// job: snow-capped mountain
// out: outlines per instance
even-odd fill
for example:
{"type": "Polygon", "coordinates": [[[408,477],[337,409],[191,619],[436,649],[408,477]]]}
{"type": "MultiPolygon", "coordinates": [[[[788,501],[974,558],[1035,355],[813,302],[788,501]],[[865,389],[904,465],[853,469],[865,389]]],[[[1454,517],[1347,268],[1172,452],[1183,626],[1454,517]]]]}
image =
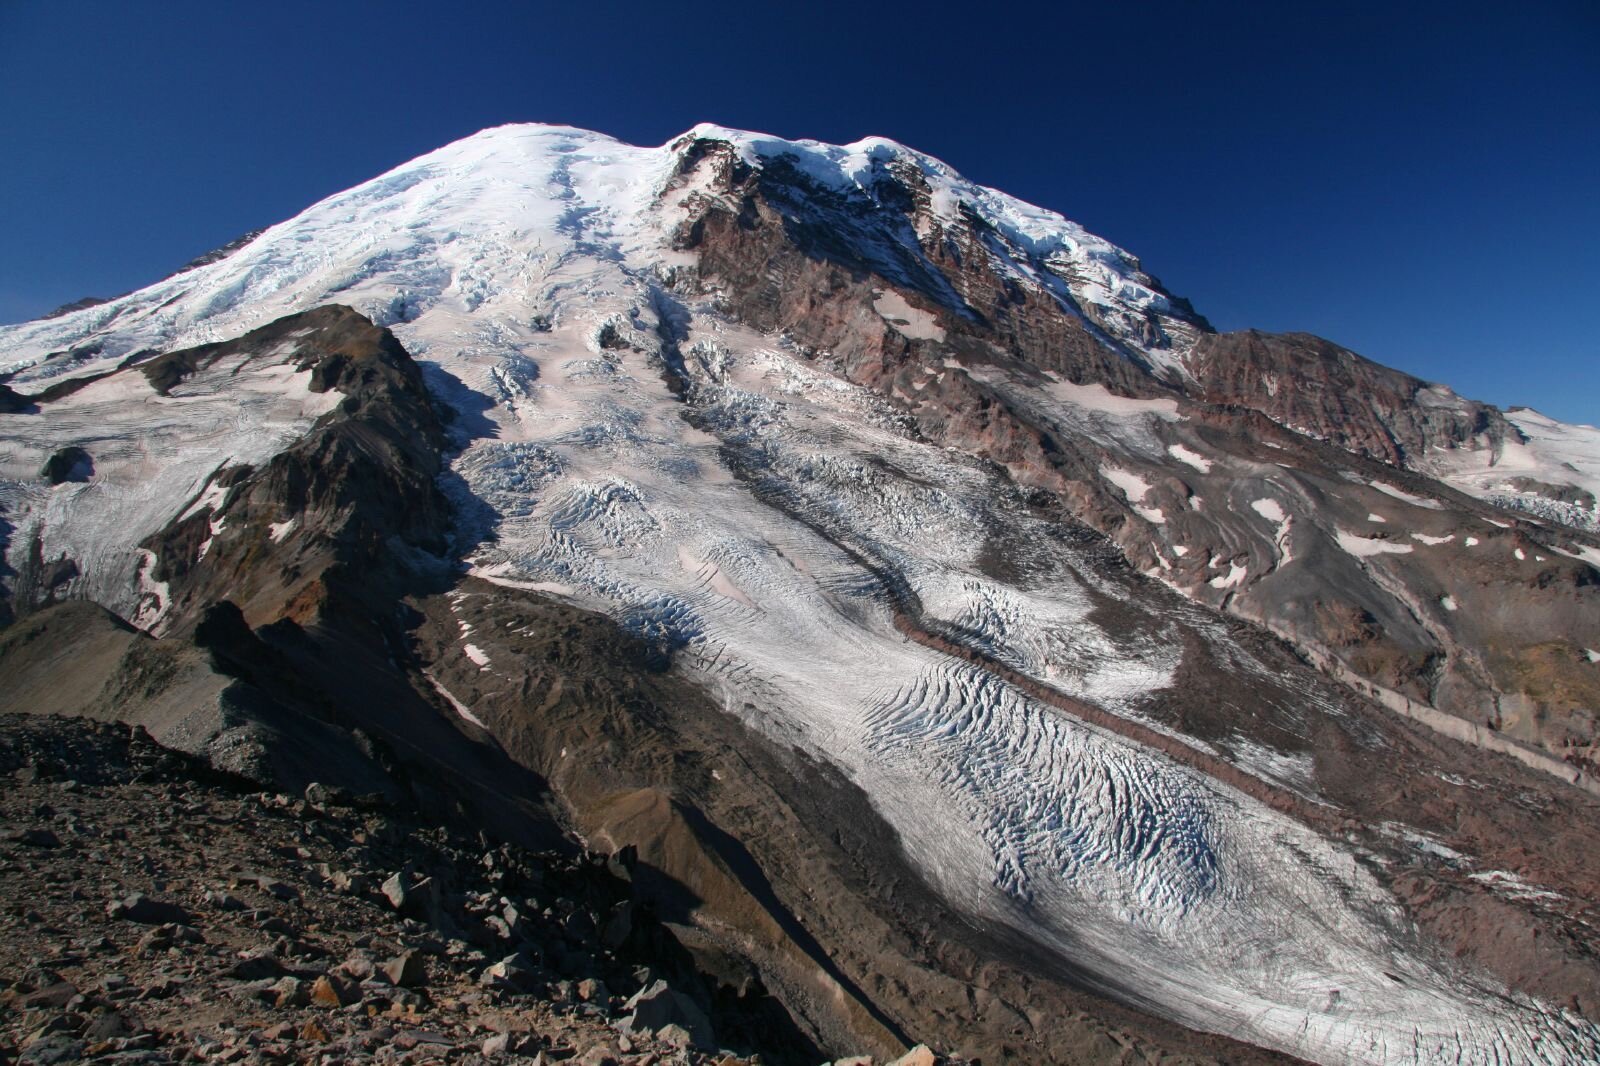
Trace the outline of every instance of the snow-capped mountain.
{"type": "MultiPolygon", "coordinates": [[[[534,802],[515,773],[533,771],[588,839],[633,846],[667,878],[696,886],[695,935],[752,968],[821,1045],[892,1047],[912,1036],[995,1057],[1062,1062],[1093,1055],[1098,1035],[1148,1050],[1243,1056],[1237,1041],[1322,1062],[1569,1062],[1600,1056],[1600,970],[1587,920],[1600,870],[1592,763],[1600,701],[1600,543],[1593,535],[1600,448],[1593,430],[1474,403],[1306,335],[1220,334],[1123,251],[1052,213],[967,182],[938,161],[881,138],[838,147],[702,126],[653,149],[570,128],[510,125],[447,146],[271,227],[228,255],[106,304],[0,330],[0,490],[13,630],[89,598],[154,638],[79,680],[84,703],[138,718],[224,760],[244,741],[270,773],[392,774],[350,735],[375,736],[437,772],[473,812],[534,802]],[[164,648],[205,649],[163,673],[140,666],[164,648]],[[1171,1024],[1215,1035],[1190,1046],[1171,1024]],[[489,774],[487,750],[518,764],[489,774]]],[[[0,647],[0,677],[47,677],[39,640],[0,647]]],[[[64,632],[92,645],[99,631],[76,615],[64,632]]]]}

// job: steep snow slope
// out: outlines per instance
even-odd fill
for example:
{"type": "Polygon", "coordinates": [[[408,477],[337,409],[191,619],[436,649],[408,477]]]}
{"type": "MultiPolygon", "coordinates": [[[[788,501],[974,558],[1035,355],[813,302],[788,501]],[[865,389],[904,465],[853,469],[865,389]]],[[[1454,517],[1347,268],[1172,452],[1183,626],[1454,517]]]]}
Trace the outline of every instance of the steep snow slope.
{"type": "MultiPolygon", "coordinates": [[[[105,369],[130,353],[224,339],[290,312],[342,301],[388,325],[429,369],[431,388],[461,411],[462,450],[453,463],[464,514],[481,515],[485,528],[463,532],[479,575],[601,609],[653,642],[756,729],[839,766],[866,792],[952,907],[1015,929],[1077,964],[1112,993],[1179,1020],[1326,1062],[1561,1062],[1600,1054],[1595,1027],[1560,1008],[1509,994],[1417,933],[1362,851],[1181,762],[1077,718],[994,672],[907,640],[897,621],[897,595],[1025,677],[1126,718],[1140,718],[1151,696],[1171,691],[1187,650],[1176,627],[1117,625],[1116,609],[1136,610],[1140,586],[1082,545],[1052,541],[1051,523],[987,463],[919,439],[897,407],[818,368],[781,335],[756,332],[724,314],[716,296],[676,293],[672,280],[696,261],[672,241],[687,195],[681,146],[644,150],[570,128],[504,127],[446,147],[273,227],[230,257],[100,307],[0,331],[0,357],[18,391],[105,369]]],[[[33,535],[86,570],[94,596],[127,612],[141,592],[127,549],[143,523],[173,519],[190,506],[213,455],[257,456],[320,413],[292,379],[196,380],[185,418],[228,427],[225,442],[156,443],[153,480],[129,466],[154,403],[125,370],[35,414],[1,415],[13,568],[33,535]],[[42,492],[31,478],[41,453],[70,440],[110,458],[96,482],[42,492]],[[122,543],[106,534],[121,513],[94,500],[150,485],[122,543]]],[[[1126,357],[1170,374],[1194,326],[1129,256],[1056,216],[964,182],[937,162],[879,139],[839,148],[701,127],[693,135],[730,141],[748,166],[782,157],[825,187],[871,190],[883,166],[914,166],[929,186],[936,218],[978,213],[1009,248],[1015,273],[1062,295],[1126,357]]],[[[1156,526],[1203,505],[1154,497],[1126,456],[1166,456],[1198,471],[1209,459],[1199,437],[1162,437],[1181,417],[1174,399],[1132,399],[1058,378],[1031,400],[1119,448],[1105,475],[1156,526]]],[[[1241,736],[1232,744],[1193,741],[1258,776],[1316,796],[1305,760],[1241,736]]],[[[1235,510],[1264,544],[1288,543],[1290,512],[1248,502],[1235,510]]],[[[894,329],[937,336],[904,294],[883,291],[872,307],[894,329]]],[[[1244,671],[1265,669],[1217,627],[1202,637],[1244,671]]],[[[482,671],[500,668],[463,631],[460,653],[482,671]]],[[[1246,570],[1219,556],[1208,581],[1238,582],[1246,570]]],[[[1295,712],[1310,720],[1339,710],[1311,695],[1295,712]]]]}
{"type": "MultiPolygon", "coordinates": [[[[382,325],[412,320],[443,301],[481,318],[500,310],[522,327],[552,309],[557,294],[545,283],[557,263],[577,255],[627,260],[633,269],[673,266],[674,257],[664,251],[674,203],[684,191],[657,202],[682,155],[670,145],[658,149],[631,147],[601,134],[532,124],[494,128],[417,159],[269,229],[222,261],[172,277],[147,289],[62,318],[0,328],[5,368],[21,370],[18,383],[78,373],[143,346],[173,347],[217,341],[316,302],[347,302],[382,325]]],[[[1177,317],[1171,300],[1139,268],[1137,259],[1057,215],[963,180],[942,163],[879,137],[842,147],[790,142],[703,124],[673,143],[719,137],[732,143],[746,160],[783,156],[819,183],[839,190],[870,188],[891,161],[916,166],[932,188],[933,211],[950,220],[969,212],[978,214],[1017,250],[1059,267],[1071,280],[1069,295],[1118,340],[1157,363],[1175,365],[1174,356],[1144,341],[1146,318],[1158,316],[1179,338],[1193,330],[1177,317]]],[[[1067,282],[1052,274],[1046,281],[1066,292],[1067,282]]]]}

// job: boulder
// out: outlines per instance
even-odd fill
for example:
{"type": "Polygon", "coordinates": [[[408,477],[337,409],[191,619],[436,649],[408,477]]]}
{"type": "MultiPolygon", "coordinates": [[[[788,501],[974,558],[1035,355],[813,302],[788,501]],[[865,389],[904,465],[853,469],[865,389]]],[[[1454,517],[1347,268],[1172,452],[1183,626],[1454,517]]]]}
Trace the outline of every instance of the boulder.
{"type": "Polygon", "coordinates": [[[282,901],[289,902],[299,898],[298,890],[286,883],[269,875],[251,872],[237,875],[231,879],[232,887],[248,886],[256,888],[282,901]]]}
{"type": "Polygon", "coordinates": [[[620,1066],[622,1053],[617,1047],[609,1044],[597,1044],[584,1051],[575,1061],[578,1066],[620,1066]]]}
{"type": "Polygon", "coordinates": [[[136,1031],[137,1026],[125,1015],[118,1011],[106,1011],[93,1018],[83,1031],[84,1038],[92,1043],[109,1040],[129,1035],[136,1031]]]}
{"type": "Polygon", "coordinates": [[[61,841],[55,833],[49,829],[31,828],[6,831],[3,838],[8,842],[29,846],[50,849],[61,847],[61,841]]]}
{"type": "Polygon", "coordinates": [[[122,899],[109,903],[106,908],[107,917],[143,924],[159,925],[169,923],[189,925],[195,920],[184,908],[173,903],[152,899],[141,893],[134,893],[122,899]]]}
{"type": "Polygon", "coordinates": [[[30,1066],[54,1066],[59,1063],[75,1063],[83,1060],[86,1045],[83,1040],[74,1038],[67,1033],[52,1033],[37,1041],[30,1044],[23,1052],[19,1061],[30,1066]]]}
{"type": "Polygon", "coordinates": [[[246,906],[241,900],[225,891],[217,890],[210,890],[205,895],[205,899],[208,904],[220,910],[229,912],[245,910],[246,906]]]}
{"type": "Polygon", "coordinates": [[[383,882],[380,890],[393,908],[409,917],[425,920],[434,920],[438,909],[437,888],[432,879],[425,877],[412,882],[409,872],[403,870],[393,875],[383,882]]]}
{"type": "Polygon", "coordinates": [[[242,958],[229,967],[224,974],[226,978],[239,981],[254,981],[280,978],[284,973],[283,965],[277,958],[268,952],[258,951],[242,958]]]}
{"type": "Polygon", "coordinates": [[[310,1000],[312,1005],[336,1009],[344,1006],[346,1002],[346,994],[341,983],[326,974],[317,978],[310,991],[310,1000]]]}
{"type": "Polygon", "coordinates": [[[710,1021],[698,1004],[690,997],[674,990],[664,980],[658,980],[627,1000],[624,1009],[629,1012],[619,1027],[625,1031],[654,1033],[675,1024],[689,1034],[689,1041],[695,1047],[703,1049],[716,1049],[714,1033],[710,1021]]]}
{"type": "Polygon", "coordinates": [[[427,978],[421,953],[408,950],[395,957],[382,966],[382,971],[392,984],[401,987],[414,987],[423,984],[427,978]]]}
{"type": "Polygon", "coordinates": [[[397,872],[382,883],[381,891],[394,910],[399,911],[404,909],[409,898],[409,894],[406,883],[407,879],[404,872],[397,872]]]}
{"type": "Polygon", "coordinates": [[[486,968],[480,976],[479,984],[489,987],[505,987],[519,990],[525,988],[534,976],[532,967],[521,953],[508,956],[486,968]]]}
{"type": "Polygon", "coordinates": [[[292,976],[284,976],[273,985],[274,1005],[280,1009],[303,1007],[309,1002],[309,995],[304,982],[292,976]]]}
{"type": "Polygon", "coordinates": [[[330,786],[317,782],[308,783],[303,795],[306,802],[315,807],[348,806],[350,802],[350,796],[346,791],[335,786],[330,786]]]}

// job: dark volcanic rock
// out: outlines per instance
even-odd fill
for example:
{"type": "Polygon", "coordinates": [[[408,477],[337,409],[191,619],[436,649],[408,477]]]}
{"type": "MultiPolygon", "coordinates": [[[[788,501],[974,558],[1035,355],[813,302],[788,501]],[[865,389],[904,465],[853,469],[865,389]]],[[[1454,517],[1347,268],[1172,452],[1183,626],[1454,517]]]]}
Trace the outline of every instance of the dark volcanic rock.
{"type": "Polygon", "coordinates": [[[85,296],[67,303],[63,304],[40,316],[41,320],[54,319],[78,311],[101,305],[108,302],[109,298],[104,298],[93,296],[85,296]]]}
{"type": "Polygon", "coordinates": [[[171,923],[188,924],[193,920],[188,911],[174,903],[151,898],[141,893],[136,893],[107,904],[106,911],[108,917],[143,924],[157,925],[171,923]]]}
{"type": "Polygon", "coordinates": [[[80,447],[73,446],[59,450],[51,455],[40,471],[40,477],[54,486],[68,481],[80,482],[87,481],[92,476],[94,468],[92,458],[88,452],[80,447]]]}

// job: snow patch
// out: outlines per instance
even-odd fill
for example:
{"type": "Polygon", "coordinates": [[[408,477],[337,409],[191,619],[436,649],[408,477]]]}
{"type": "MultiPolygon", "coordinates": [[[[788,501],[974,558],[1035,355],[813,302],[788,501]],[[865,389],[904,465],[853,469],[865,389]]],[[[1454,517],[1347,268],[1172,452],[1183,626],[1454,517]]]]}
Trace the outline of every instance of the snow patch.
{"type": "Polygon", "coordinates": [[[480,668],[487,669],[490,662],[489,656],[474,644],[469,643],[464,645],[463,650],[467,658],[480,668]]]}
{"type": "Polygon", "coordinates": [[[1600,529],[1600,513],[1594,505],[1558,501],[1534,484],[1518,490],[1512,483],[1536,482],[1543,486],[1570,487],[1600,498],[1600,430],[1593,426],[1559,422],[1528,408],[1506,411],[1506,416],[1521,436],[1494,442],[1482,436],[1459,448],[1433,450],[1421,460],[1420,467],[1455,488],[1499,506],[1512,507],[1583,529],[1600,529]]]}
{"type": "Polygon", "coordinates": [[[1600,570],[1600,549],[1587,545],[1575,545],[1575,550],[1570,551],[1560,548],[1553,549],[1563,554],[1588,563],[1600,570]]]}
{"type": "Polygon", "coordinates": [[[1340,529],[1336,531],[1336,541],[1343,550],[1352,555],[1365,558],[1386,554],[1407,554],[1413,551],[1413,546],[1381,539],[1362,537],[1340,529]]]}
{"type": "Polygon", "coordinates": [[[1100,473],[1108,481],[1120,489],[1134,511],[1147,521],[1158,525],[1167,522],[1163,510],[1143,506],[1143,501],[1151,490],[1151,485],[1136,473],[1111,466],[1100,466],[1100,473]]]}
{"type": "Polygon", "coordinates": [[[1486,885],[1512,899],[1546,902],[1560,901],[1566,899],[1562,894],[1532,885],[1510,871],[1495,870],[1470,873],[1470,879],[1486,885]]]}
{"type": "Polygon", "coordinates": [[[1274,544],[1277,550],[1279,567],[1293,560],[1293,556],[1289,538],[1293,523],[1293,516],[1287,514],[1279,500],[1268,497],[1255,500],[1250,505],[1253,510],[1264,518],[1275,523],[1274,544]]]}
{"type": "Polygon", "coordinates": [[[489,728],[486,724],[471,711],[469,707],[448,690],[430,670],[423,670],[424,675],[438,694],[439,693],[461,718],[485,730],[489,728]]]}
{"type": "Polygon", "coordinates": [[[1099,383],[1082,385],[1064,381],[1054,381],[1041,387],[1046,394],[1065,404],[1103,414],[1126,418],[1153,417],[1166,421],[1179,421],[1177,400],[1164,399],[1140,399],[1118,396],[1099,383]]]}
{"type": "Polygon", "coordinates": [[[1253,501],[1250,506],[1257,513],[1268,520],[1280,524],[1286,521],[1287,517],[1281,504],[1277,500],[1270,498],[1261,498],[1253,501]]]}
{"type": "Polygon", "coordinates": [[[135,612],[131,620],[135,626],[148,632],[155,633],[170,602],[170,590],[167,582],[157,581],[152,575],[158,560],[154,553],[141,547],[137,551],[139,559],[136,572],[138,595],[135,612]]]}
{"type": "Polygon", "coordinates": [[[910,305],[901,293],[892,289],[874,290],[874,308],[880,316],[898,332],[909,339],[943,342],[947,333],[937,322],[934,314],[910,305]]]}
{"type": "Polygon", "coordinates": [[[1208,583],[1210,587],[1221,590],[1235,587],[1244,582],[1248,572],[1247,567],[1231,561],[1228,574],[1212,578],[1208,583]]]}
{"type": "Polygon", "coordinates": [[[204,510],[208,509],[214,512],[220,508],[225,501],[228,493],[228,487],[209,482],[203,491],[178,517],[179,522],[185,520],[204,510]]]}
{"type": "Polygon", "coordinates": [[[1438,501],[1412,494],[1389,484],[1379,481],[1373,481],[1368,483],[1374,489],[1392,497],[1420,508],[1438,510],[1443,507],[1438,501]]]}
{"type": "Polygon", "coordinates": [[[1209,473],[1213,465],[1213,461],[1180,443],[1171,445],[1167,449],[1168,453],[1180,461],[1193,467],[1202,473],[1209,473]]]}
{"type": "Polygon", "coordinates": [[[1418,851],[1433,857],[1457,865],[1468,865],[1471,860],[1463,853],[1446,845],[1432,836],[1397,823],[1386,822],[1378,826],[1382,832],[1405,840],[1418,851]]]}

